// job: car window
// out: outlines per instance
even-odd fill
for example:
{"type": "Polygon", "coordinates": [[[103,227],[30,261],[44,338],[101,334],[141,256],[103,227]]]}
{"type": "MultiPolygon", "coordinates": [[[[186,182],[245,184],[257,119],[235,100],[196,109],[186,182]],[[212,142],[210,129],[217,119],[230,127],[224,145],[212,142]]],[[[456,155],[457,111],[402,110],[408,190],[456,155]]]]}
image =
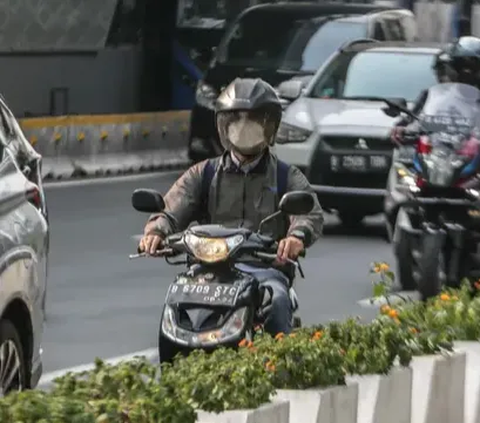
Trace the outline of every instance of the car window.
{"type": "Polygon", "coordinates": [[[367,34],[366,25],[361,23],[335,20],[323,20],[319,21],[311,18],[301,19],[297,16],[285,13],[276,13],[261,11],[245,15],[231,30],[222,43],[217,56],[220,62],[233,65],[267,67],[271,68],[315,72],[331,54],[335,52],[345,42],[360,38],[365,38],[367,34]]]}
{"type": "Polygon", "coordinates": [[[279,62],[283,56],[285,49],[290,43],[296,30],[304,23],[297,20],[297,18],[286,13],[269,13],[260,11],[246,15],[234,26],[220,46],[217,57],[220,62],[226,62],[232,65],[239,65],[277,67],[279,62]]]}
{"type": "Polygon", "coordinates": [[[402,41],[406,39],[406,36],[402,26],[399,20],[395,18],[388,18],[386,19],[385,20],[385,27],[386,27],[389,34],[389,40],[396,41],[402,41]]]}
{"type": "Polygon", "coordinates": [[[377,21],[375,24],[374,29],[373,38],[376,40],[382,41],[386,40],[386,36],[384,30],[384,29],[380,22],[377,21]]]}
{"type": "Polygon", "coordinates": [[[365,51],[361,52],[346,53],[338,56],[318,79],[308,95],[315,98],[379,97],[388,98],[404,98],[408,101],[415,101],[422,91],[437,83],[432,66],[434,59],[434,54],[365,51]]]}
{"type": "Polygon", "coordinates": [[[310,71],[314,72],[342,45],[347,42],[362,38],[366,38],[367,34],[367,26],[363,23],[333,20],[319,24],[317,23],[304,26],[298,31],[288,49],[282,62],[281,67],[285,69],[294,70],[310,71]]]}

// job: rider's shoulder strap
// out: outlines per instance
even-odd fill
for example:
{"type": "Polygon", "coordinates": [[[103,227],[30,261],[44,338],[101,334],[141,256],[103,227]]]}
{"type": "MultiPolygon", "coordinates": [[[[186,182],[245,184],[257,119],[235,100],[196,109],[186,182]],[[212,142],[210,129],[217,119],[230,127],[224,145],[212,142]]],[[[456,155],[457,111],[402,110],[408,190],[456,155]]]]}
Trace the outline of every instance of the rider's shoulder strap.
{"type": "Polygon", "coordinates": [[[287,191],[289,170],[290,166],[286,163],[282,161],[277,159],[277,173],[276,177],[277,181],[277,186],[278,200],[280,200],[286,192],[287,191]]]}
{"type": "Polygon", "coordinates": [[[209,218],[208,207],[208,202],[210,187],[215,174],[217,161],[214,159],[208,159],[205,164],[202,174],[201,196],[202,206],[202,211],[204,215],[207,222],[209,218]]]}

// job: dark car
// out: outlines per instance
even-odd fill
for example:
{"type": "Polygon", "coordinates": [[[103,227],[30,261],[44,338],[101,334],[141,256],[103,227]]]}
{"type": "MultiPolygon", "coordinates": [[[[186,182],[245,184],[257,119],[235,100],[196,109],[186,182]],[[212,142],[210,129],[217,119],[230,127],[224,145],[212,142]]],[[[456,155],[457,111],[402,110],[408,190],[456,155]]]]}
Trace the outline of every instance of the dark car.
{"type": "Polygon", "coordinates": [[[380,40],[413,40],[416,35],[416,24],[413,14],[407,10],[372,5],[295,3],[290,5],[285,3],[255,6],[244,11],[227,30],[216,52],[215,57],[197,88],[196,101],[191,113],[189,149],[190,160],[197,161],[217,155],[222,152],[214,124],[214,103],[220,91],[236,77],[260,77],[274,86],[294,77],[301,77],[306,83],[330,55],[346,42],[361,38],[372,38],[380,40]]]}
{"type": "Polygon", "coordinates": [[[49,245],[49,230],[44,192],[42,187],[41,172],[41,157],[27,141],[19,125],[3,100],[0,99],[0,333],[0,396],[10,391],[32,388],[36,386],[42,374],[41,348],[45,311],[47,260],[49,245]]]}
{"type": "Polygon", "coordinates": [[[443,48],[439,44],[376,42],[351,43],[353,44],[342,49],[329,60],[318,72],[301,95],[301,88],[292,81],[284,83],[280,88],[280,94],[287,91],[289,97],[301,96],[285,110],[277,137],[275,150],[280,159],[297,166],[304,171],[318,195],[323,207],[328,210],[336,210],[345,224],[356,225],[366,216],[382,212],[393,149],[389,134],[396,120],[384,114],[381,109],[385,104],[377,98],[385,98],[411,105],[422,91],[436,83],[435,73],[432,67],[435,57],[443,48]]]}

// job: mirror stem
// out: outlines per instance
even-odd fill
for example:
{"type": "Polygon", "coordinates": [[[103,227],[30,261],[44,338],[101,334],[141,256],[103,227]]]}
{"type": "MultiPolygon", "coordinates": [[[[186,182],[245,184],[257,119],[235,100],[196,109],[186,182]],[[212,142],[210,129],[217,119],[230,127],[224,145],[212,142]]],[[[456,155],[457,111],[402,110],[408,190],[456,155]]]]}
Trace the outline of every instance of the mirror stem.
{"type": "Polygon", "coordinates": [[[263,226],[270,221],[282,214],[282,212],[283,211],[279,210],[272,214],[273,215],[268,216],[261,221],[259,225],[258,232],[261,233],[262,231],[263,226]]]}

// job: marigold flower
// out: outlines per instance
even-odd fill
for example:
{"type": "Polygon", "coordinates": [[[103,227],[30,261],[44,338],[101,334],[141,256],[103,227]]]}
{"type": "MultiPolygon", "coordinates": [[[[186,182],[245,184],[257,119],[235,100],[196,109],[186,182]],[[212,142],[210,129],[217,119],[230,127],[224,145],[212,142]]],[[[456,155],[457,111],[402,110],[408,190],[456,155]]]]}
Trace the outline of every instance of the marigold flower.
{"type": "Polygon", "coordinates": [[[285,334],[282,332],[278,333],[275,337],[275,340],[282,340],[284,338],[285,334]]]}
{"type": "Polygon", "coordinates": [[[380,310],[382,314],[388,314],[390,312],[391,308],[387,305],[383,305],[380,310]]]}
{"type": "Polygon", "coordinates": [[[398,316],[398,311],[394,309],[390,309],[388,312],[389,317],[393,318],[397,318],[398,316]]]}
{"type": "Polygon", "coordinates": [[[288,337],[293,338],[294,338],[298,335],[296,333],[292,333],[288,335],[290,336],[288,337]]]}
{"type": "Polygon", "coordinates": [[[376,266],[373,268],[373,272],[376,273],[380,273],[381,269],[380,266],[376,266]]]}
{"type": "Polygon", "coordinates": [[[253,346],[253,342],[252,341],[248,341],[247,344],[247,348],[252,348],[253,346]]]}
{"type": "Polygon", "coordinates": [[[387,263],[382,263],[379,265],[380,271],[389,271],[390,267],[387,263]]]}
{"type": "Polygon", "coordinates": [[[317,340],[321,339],[322,335],[323,337],[323,333],[322,331],[318,331],[314,333],[312,337],[313,340],[317,340]]]}
{"type": "Polygon", "coordinates": [[[247,346],[248,341],[246,339],[242,339],[239,343],[238,345],[239,347],[243,347],[247,346]]]}
{"type": "Polygon", "coordinates": [[[271,372],[275,371],[276,368],[272,361],[268,361],[266,364],[266,369],[269,371],[273,371],[271,372]]]}
{"type": "Polygon", "coordinates": [[[443,301],[447,301],[451,298],[450,297],[448,294],[444,293],[445,294],[441,294],[440,299],[443,301]]]}

